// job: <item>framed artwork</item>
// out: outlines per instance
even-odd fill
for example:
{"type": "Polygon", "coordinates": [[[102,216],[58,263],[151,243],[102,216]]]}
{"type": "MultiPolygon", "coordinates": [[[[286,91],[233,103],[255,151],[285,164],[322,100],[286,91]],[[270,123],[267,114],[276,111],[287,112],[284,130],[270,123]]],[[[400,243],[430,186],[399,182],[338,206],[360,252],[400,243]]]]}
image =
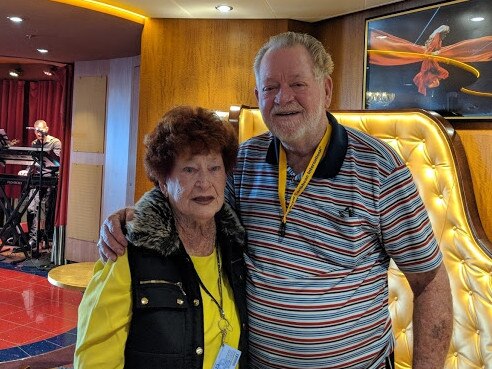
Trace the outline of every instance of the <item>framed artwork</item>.
{"type": "Polygon", "coordinates": [[[446,118],[464,119],[477,118],[490,118],[492,114],[492,0],[458,0],[404,12],[366,20],[366,31],[364,89],[364,104],[366,109],[390,109],[419,108],[436,111],[446,118]]]}

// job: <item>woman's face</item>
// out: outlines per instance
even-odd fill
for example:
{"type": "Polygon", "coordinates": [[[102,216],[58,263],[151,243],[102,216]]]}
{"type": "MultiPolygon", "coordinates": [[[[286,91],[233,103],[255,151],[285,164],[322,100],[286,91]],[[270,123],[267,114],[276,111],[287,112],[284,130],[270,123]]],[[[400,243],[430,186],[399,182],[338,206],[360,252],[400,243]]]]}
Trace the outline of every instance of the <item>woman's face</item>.
{"type": "Polygon", "coordinates": [[[169,176],[164,183],[160,182],[160,187],[164,194],[168,195],[169,201],[173,210],[177,215],[191,221],[204,222],[210,221],[221,208],[224,202],[224,193],[226,182],[226,175],[223,160],[221,154],[216,152],[211,152],[207,154],[200,154],[196,155],[186,154],[179,155],[176,159],[174,167],[169,176]]]}

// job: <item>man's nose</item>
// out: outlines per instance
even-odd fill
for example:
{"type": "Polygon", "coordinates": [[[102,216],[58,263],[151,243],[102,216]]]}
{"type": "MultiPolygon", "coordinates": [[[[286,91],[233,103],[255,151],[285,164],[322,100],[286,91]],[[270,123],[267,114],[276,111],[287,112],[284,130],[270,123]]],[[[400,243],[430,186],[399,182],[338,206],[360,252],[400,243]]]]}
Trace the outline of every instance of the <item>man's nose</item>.
{"type": "Polygon", "coordinates": [[[282,106],[292,101],[293,100],[295,95],[293,89],[289,86],[281,86],[278,91],[275,97],[275,103],[282,106]]]}

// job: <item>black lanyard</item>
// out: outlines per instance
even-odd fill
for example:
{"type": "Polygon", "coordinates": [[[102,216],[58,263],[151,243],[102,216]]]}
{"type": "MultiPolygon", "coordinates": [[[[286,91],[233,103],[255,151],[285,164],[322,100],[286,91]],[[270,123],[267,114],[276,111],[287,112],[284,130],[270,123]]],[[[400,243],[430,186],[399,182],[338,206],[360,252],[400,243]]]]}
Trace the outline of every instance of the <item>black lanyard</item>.
{"type": "Polygon", "coordinates": [[[221,344],[224,344],[227,333],[230,328],[230,324],[225,315],[223,307],[223,292],[222,288],[223,284],[222,277],[222,266],[219,247],[217,247],[215,251],[216,251],[218,274],[218,279],[219,301],[214,297],[206,287],[202,281],[199,275],[197,274],[198,278],[198,282],[200,286],[204,291],[212,300],[218,308],[220,316],[221,317],[218,323],[218,326],[221,333],[221,344]]]}

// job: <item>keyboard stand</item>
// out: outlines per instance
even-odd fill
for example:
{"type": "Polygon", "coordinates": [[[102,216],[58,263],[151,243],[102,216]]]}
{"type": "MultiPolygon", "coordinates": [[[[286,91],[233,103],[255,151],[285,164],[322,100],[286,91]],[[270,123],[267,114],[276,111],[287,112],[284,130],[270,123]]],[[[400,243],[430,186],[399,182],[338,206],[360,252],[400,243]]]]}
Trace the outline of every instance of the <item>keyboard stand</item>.
{"type": "MultiPolygon", "coordinates": [[[[29,205],[40,190],[37,186],[31,189],[27,184],[22,190],[21,196],[16,206],[14,208],[10,203],[10,201],[0,201],[0,205],[6,217],[5,223],[0,230],[0,238],[4,244],[5,237],[11,234],[14,240],[13,244],[18,244],[20,249],[24,253],[25,259],[12,262],[13,265],[21,262],[34,256],[28,241],[29,241],[29,237],[23,229],[21,225],[21,221],[22,217],[27,210],[29,205]]],[[[0,185],[0,198],[7,199],[4,187],[0,185]]]]}

